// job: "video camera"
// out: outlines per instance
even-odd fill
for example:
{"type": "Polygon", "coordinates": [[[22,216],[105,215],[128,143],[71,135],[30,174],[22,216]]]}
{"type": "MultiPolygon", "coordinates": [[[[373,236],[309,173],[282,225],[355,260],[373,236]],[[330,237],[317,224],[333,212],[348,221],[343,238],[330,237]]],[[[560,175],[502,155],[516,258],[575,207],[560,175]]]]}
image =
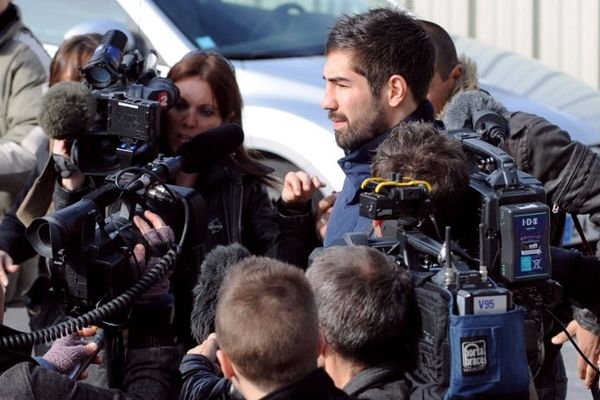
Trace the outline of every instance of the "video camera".
{"type": "Polygon", "coordinates": [[[84,197],[76,203],[41,218],[35,219],[25,232],[35,250],[48,260],[53,293],[71,314],[82,314],[120,295],[132,286],[139,277],[131,273],[137,267],[130,262],[134,246],[145,241],[132,222],[134,215],[149,210],[159,215],[174,230],[176,237],[181,238],[179,245],[192,250],[202,242],[207,224],[203,199],[199,192],[189,188],[167,185],[162,183],[180,170],[180,157],[165,158],[161,156],[143,168],[131,167],[107,177],[104,185],[84,197]]]}
{"type": "MultiPolygon", "coordinates": [[[[241,146],[244,136],[241,126],[234,124],[224,124],[196,136],[179,147],[175,156],[165,157],[161,155],[145,165],[128,167],[106,177],[104,184],[75,203],[33,221],[26,231],[27,237],[36,251],[49,260],[49,270],[54,292],[67,307],[68,311],[78,314],[96,307],[99,302],[115,298],[132,285],[130,256],[136,243],[144,243],[132,222],[133,216],[143,210],[149,210],[159,215],[181,240],[178,247],[188,259],[185,264],[198,265],[201,254],[200,247],[204,240],[207,227],[206,212],[204,202],[199,192],[190,188],[165,184],[180,172],[196,173],[208,168],[241,146]]],[[[176,275],[189,280],[183,273],[176,275]]]]}
{"type": "Polygon", "coordinates": [[[124,53],[128,38],[122,31],[112,30],[106,33],[87,64],[83,67],[82,71],[96,100],[96,116],[92,128],[73,141],[71,157],[81,172],[87,175],[99,175],[104,176],[133,165],[141,165],[157,157],[156,143],[160,132],[161,111],[168,109],[177,101],[179,94],[177,87],[168,79],[159,77],[156,68],[156,55],[150,51],[145,60],[138,50],[124,53]]]}
{"type": "Polygon", "coordinates": [[[434,219],[429,183],[395,175],[388,179],[370,178],[363,182],[360,197],[360,215],[372,219],[397,221],[396,235],[378,239],[367,239],[359,234],[347,236],[347,241],[377,248],[392,256],[399,265],[411,271],[415,285],[421,323],[421,330],[418,341],[419,360],[416,375],[426,382],[435,382],[451,395],[470,397],[476,394],[506,393],[506,389],[493,384],[492,375],[505,377],[505,382],[515,382],[516,398],[527,398],[527,380],[519,379],[518,374],[528,375],[528,370],[516,372],[519,357],[527,355],[532,373],[537,374],[543,361],[543,326],[542,309],[557,303],[560,298],[559,288],[551,279],[549,236],[549,210],[545,203],[545,193],[539,181],[516,168],[512,158],[497,146],[503,143],[502,127],[492,119],[478,132],[464,130],[449,132],[461,141],[471,167],[468,197],[474,213],[471,218],[465,217],[471,224],[466,236],[460,238],[461,246],[453,240],[451,228],[447,226],[442,240],[433,229],[427,229],[428,218],[434,219]],[[513,341],[506,342],[506,335],[514,334],[513,341]],[[481,138],[493,138],[492,145],[481,138]]]}

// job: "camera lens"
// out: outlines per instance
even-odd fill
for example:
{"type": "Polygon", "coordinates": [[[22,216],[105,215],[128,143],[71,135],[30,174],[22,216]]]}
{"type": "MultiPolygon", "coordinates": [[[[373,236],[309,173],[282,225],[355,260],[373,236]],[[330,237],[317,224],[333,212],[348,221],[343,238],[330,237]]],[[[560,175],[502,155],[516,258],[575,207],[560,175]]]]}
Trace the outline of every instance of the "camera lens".
{"type": "Polygon", "coordinates": [[[111,30],[104,35],[102,41],[95,51],[90,61],[83,69],[87,81],[96,88],[104,88],[109,86],[116,79],[124,50],[127,42],[127,36],[122,32],[118,30],[111,30]]]}

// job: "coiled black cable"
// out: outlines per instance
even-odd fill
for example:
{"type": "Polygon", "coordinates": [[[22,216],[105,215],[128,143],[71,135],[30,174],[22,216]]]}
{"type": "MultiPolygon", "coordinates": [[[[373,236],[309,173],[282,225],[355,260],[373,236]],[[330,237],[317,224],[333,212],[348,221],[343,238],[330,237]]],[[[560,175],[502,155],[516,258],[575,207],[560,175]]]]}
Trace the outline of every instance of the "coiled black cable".
{"type": "Polygon", "coordinates": [[[0,338],[0,349],[13,348],[48,342],[75,332],[87,326],[99,323],[99,322],[130,305],[137,297],[163,278],[170,268],[175,265],[178,253],[177,246],[170,250],[133,285],[123,293],[107,303],[80,316],[37,331],[8,336],[0,338]]]}
{"type": "MultiPolygon", "coordinates": [[[[177,196],[158,176],[149,171],[145,172],[154,177],[162,185],[172,198],[179,198],[184,210],[184,222],[183,231],[179,243],[175,245],[133,285],[123,293],[105,304],[80,316],[40,330],[10,336],[0,337],[0,350],[10,348],[19,348],[36,344],[49,342],[70,334],[87,326],[99,323],[108,317],[130,305],[133,301],[152,286],[160,281],[175,264],[178,256],[181,252],[188,232],[190,220],[190,210],[186,198],[177,196]]],[[[118,179],[128,170],[134,170],[139,172],[140,168],[129,168],[117,174],[117,188],[123,191],[118,179]]]]}

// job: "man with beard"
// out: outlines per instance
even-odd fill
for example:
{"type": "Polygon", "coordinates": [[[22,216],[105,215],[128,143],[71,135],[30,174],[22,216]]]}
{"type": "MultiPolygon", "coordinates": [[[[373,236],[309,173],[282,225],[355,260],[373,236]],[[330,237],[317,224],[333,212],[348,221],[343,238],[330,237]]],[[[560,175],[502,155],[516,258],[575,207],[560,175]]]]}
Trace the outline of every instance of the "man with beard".
{"type": "MultiPolygon", "coordinates": [[[[337,144],[345,151],[345,156],[338,161],[346,176],[343,188],[335,200],[332,211],[323,213],[321,223],[328,222],[323,246],[329,246],[346,232],[359,232],[371,227],[371,220],[359,216],[358,192],[362,181],[370,175],[371,158],[375,150],[393,127],[404,121],[434,121],[432,105],[426,98],[434,67],[434,47],[427,34],[416,19],[401,11],[387,8],[380,8],[352,16],[342,15],[330,32],[325,48],[326,60],[323,73],[326,86],[322,107],[327,110],[333,125],[337,144]],[[323,220],[330,216],[328,221],[323,220]]],[[[324,207],[320,203],[321,213],[324,207]]]]}

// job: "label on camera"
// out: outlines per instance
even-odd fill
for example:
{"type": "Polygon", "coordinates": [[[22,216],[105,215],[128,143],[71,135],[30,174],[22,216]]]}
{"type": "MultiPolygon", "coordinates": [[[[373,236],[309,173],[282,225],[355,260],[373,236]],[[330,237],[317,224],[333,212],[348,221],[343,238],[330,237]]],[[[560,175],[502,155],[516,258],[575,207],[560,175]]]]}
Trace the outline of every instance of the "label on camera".
{"type": "Polygon", "coordinates": [[[478,296],[474,297],[473,302],[473,314],[494,314],[506,312],[507,308],[507,297],[504,295],[494,295],[490,296],[478,296]]]}
{"type": "Polygon", "coordinates": [[[496,314],[505,312],[512,307],[508,290],[501,288],[492,288],[488,289],[468,290],[458,290],[456,299],[459,315],[463,315],[474,314],[478,315],[489,314],[496,314]]]}
{"type": "Polygon", "coordinates": [[[473,375],[485,373],[488,365],[487,346],[486,338],[483,336],[478,336],[476,337],[469,337],[461,338],[461,351],[462,371],[463,375],[473,375]]]}

